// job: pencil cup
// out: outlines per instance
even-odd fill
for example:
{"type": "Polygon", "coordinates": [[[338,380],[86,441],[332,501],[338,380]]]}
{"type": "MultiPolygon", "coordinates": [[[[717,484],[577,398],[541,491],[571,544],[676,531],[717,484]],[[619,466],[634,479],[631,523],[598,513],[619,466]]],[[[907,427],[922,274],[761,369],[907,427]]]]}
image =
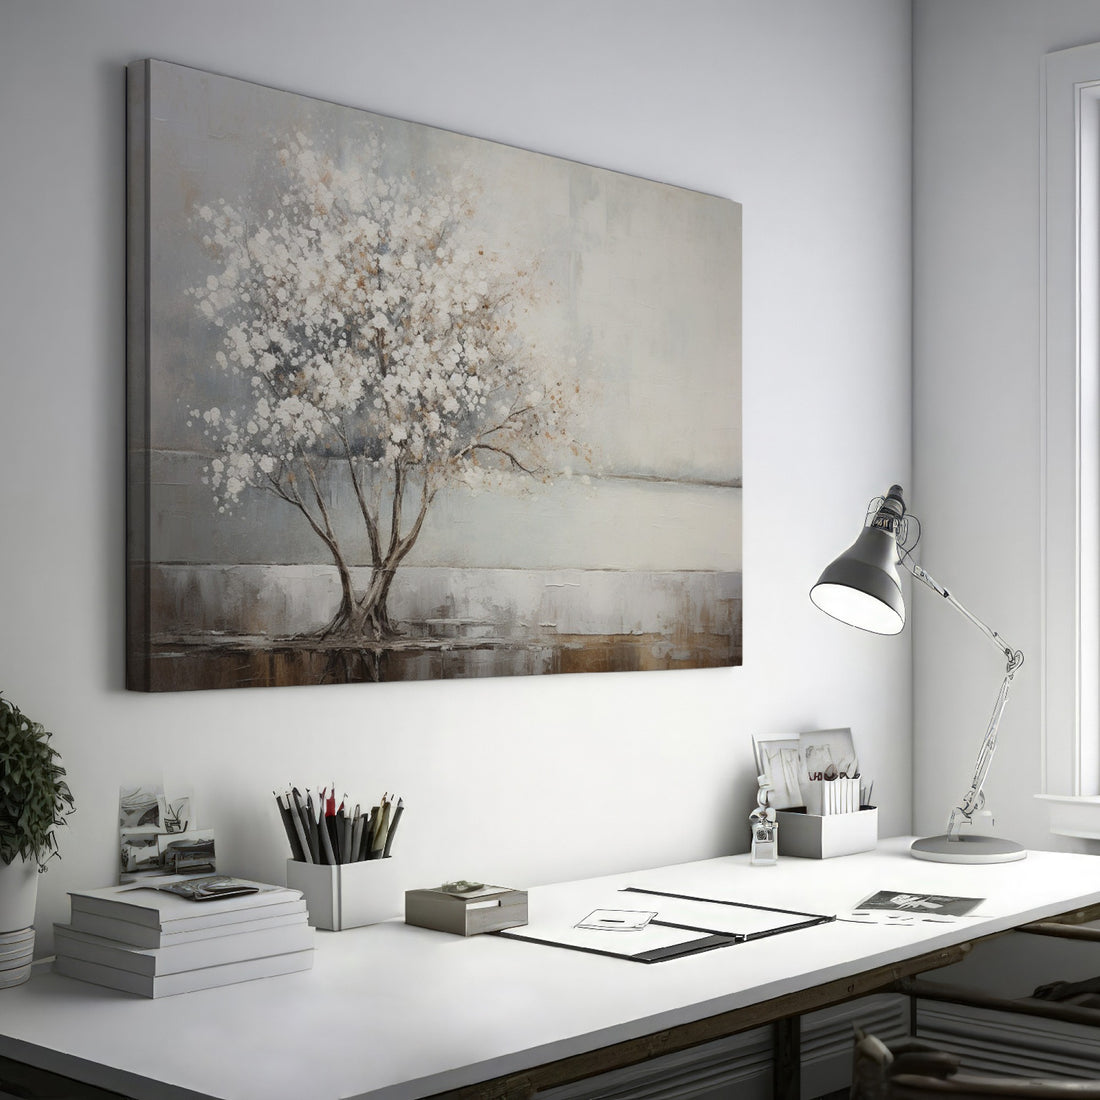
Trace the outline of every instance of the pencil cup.
{"type": "Polygon", "coordinates": [[[309,924],[317,928],[337,931],[376,923],[404,915],[404,884],[401,864],[392,858],[386,858],[339,865],[320,865],[287,860],[287,887],[301,891],[307,903],[309,924]]]}
{"type": "Polygon", "coordinates": [[[877,808],[864,806],[855,812],[820,814],[805,813],[801,808],[777,811],[779,850],[780,857],[793,856],[818,859],[857,853],[874,849],[877,844],[877,808]]]}

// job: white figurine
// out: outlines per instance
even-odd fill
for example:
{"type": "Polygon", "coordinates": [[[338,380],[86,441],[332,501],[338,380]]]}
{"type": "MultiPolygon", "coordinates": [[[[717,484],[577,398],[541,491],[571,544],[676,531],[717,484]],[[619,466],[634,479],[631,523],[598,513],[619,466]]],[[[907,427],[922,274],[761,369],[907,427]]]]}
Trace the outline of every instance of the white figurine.
{"type": "Polygon", "coordinates": [[[773,788],[767,775],[760,775],[758,779],[757,808],[751,812],[749,819],[752,832],[751,857],[750,862],[754,865],[775,865],[778,861],[778,850],[777,837],[778,825],[775,809],[769,804],[773,788]]]}

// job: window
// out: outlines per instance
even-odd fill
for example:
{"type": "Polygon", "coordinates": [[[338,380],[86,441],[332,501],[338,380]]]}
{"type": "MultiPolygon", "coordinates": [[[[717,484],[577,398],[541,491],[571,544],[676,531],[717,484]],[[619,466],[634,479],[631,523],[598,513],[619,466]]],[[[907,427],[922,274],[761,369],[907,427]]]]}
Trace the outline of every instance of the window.
{"type": "Polygon", "coordinates": [[[1043,295],[1041,334],[1042,389],[1041,521],[1042,529],[1042,789],[1045,794],[1081,796],[1100,795],[1100,48],[1099,44],[1046,55],[1043,76],[1040,273],[1043,295]]]}

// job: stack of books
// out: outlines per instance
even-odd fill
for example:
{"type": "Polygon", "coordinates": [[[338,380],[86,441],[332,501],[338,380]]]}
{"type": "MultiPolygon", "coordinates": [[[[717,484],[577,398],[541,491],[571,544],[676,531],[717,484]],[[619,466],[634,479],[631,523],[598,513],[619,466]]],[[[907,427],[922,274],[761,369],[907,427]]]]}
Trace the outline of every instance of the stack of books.
{"type": "Polygon", "coordinates": [[[55,924],[55,971],[78,979],[154,998],[309,969],[313,961],[314,929],[308,925],[306,904],[299,890],[223,877],[215,879],[168,875],[107,888],[70,892],[71,922],[55,924]],[[191,886],[205,883],[212,889],[191,886]]]}

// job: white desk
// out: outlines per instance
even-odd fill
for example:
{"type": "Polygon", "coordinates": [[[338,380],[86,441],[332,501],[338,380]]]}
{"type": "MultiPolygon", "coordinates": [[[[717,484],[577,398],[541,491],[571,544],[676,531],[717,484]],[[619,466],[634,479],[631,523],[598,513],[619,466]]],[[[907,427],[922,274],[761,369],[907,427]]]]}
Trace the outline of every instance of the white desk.
{"type": "MultiPolygon", "coordinates": [[[[489,936],[461,938],[393,922],[339,933],[320,933],[313,971],[151,1001],[43,972],[15,989],[0,990],[0,1055],[133,1097],[161,1100],[201,1097],[250,1100],[422,1097],[518,1072],[723,1015],[736,1024],[739,1011],[764,1002],[811,1007],[863,992],[913,969],[912,960],[941,951],[945,963],[958,945],[1035,920],[1100,903],[1100,860],[1090,856],[1036,852],[1021,862],[980,867],[933,864],[909,858],[908,838],[883,841],[876,852],[823,861],[782,859],[776,868],[755,868],[740,856],[532,889],[529,910],[566,900],[578,919],[628,885],[832,914],[850,910],[877,888],[985,897],[975,916],[955,923],[893,927],[835,922],[675,960],[647,965],[489,936]]],[[[783,1015],[774,1004],[757,1022],[783,1015]]]]}

